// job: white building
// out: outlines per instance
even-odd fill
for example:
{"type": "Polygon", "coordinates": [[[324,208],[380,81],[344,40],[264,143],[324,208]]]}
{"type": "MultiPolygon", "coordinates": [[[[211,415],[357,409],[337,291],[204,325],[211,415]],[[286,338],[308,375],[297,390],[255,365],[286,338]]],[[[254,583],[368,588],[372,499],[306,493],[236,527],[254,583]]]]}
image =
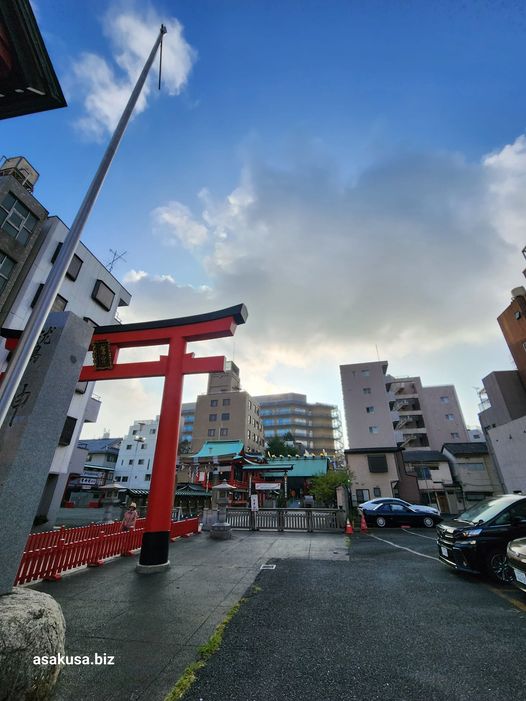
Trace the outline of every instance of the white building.
{"type": "Polygon", "coordinates": [[[129,431],[122,440],[115,468],[114,479],[116,483],[121,483],[123,488],[135,490],[149,490],[153,465],[159,421],[159,415],[155,419],[147,420],[137,420],[129,427],[129,431]]]}
{"type": "MultiPolygon", "coordinates": [[[[119,321],[117,317],[117,307],[129,304],[131,296],[84,244],[80,243],[53,306],[53,311],[70,311],[94,326],[114,324],[119,321]]],[[[92,396],[94,383],[78,383],[70,406],[62,434],[51,465],[48,479],[38,511],[39,521],[47,518],[46,529],[53,525],[64,491],[70,470],[77,471],[79,466],[72,460],[84,422],[96,422],[101,402],[92,396]]],[[[58,217],[52,216],[46,220],[42,228],[42,242],[35,258],[6,316],[4,327],[12,329],[24,329],[34,305],[58,255],[59,250],[68,232],[68,228],[58,217]]],[[[3,346],[0,352],[0,360],[3,365],[8,355],[3,346]]]]}

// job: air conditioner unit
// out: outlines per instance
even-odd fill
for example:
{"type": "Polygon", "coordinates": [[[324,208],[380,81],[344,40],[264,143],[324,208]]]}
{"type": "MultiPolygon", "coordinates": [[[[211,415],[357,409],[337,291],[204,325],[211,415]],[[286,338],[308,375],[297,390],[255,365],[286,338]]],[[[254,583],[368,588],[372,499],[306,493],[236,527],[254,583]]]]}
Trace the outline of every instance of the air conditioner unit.
{"type": "Polygon", "coordinates": [[[526,297],[526,289],[522,286],[514,288],[511,291],[512,298],[514,299],[518,297],[526,297]]]}

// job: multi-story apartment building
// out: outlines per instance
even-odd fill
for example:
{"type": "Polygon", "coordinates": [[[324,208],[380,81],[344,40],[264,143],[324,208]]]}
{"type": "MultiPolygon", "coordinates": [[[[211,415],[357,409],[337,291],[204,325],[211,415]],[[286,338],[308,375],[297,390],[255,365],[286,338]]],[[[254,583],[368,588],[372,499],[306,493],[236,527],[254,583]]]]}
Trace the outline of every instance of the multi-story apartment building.
{"type": "Polygon", "coordinates": [[[469,438],[455,389],[452,385],[423,387],[419,377],[396,378],[387,374],[388,361],[374,361],[340,366],[346,428],[350,447],[356,449],[399,446],[403,448],[440,450],[443,443],[452,441],[467,442],[469,438]]]}
{"type": "Polygon", "coordinates": [[[264,395],[254,397],[260,406],[260,413],[265,439],[268,440],[276,436],[281,437],[290,433],[293,437],[294,442],[300,444],[309,452],[318,454],[324,452],[329,455],[342,452],[343,448],[340,417],[338,408],[332,405],[319,403],[309,403],[305,394],[285,393],[284,394],[264,395]]]}
{"type": "Polygon", "coordinates": [[[135,490],[149,490],[153,466],[159,421],[159,415],[155,419],[145,420],[137,420],[130,426],[127,434],[123,437],[117,458],[114,474],[114,483],[121,483],[123,488],[135,490]]]}
{"type": "Polygon", "coordinates": [[[208,381],[208,385],[206,394],[198,396],[196,403],[192,435],[192,453],[198,452],[205,442],[211,440],[238,440],[242,441],[247,452],[262,453],[264,449],[264,437],[259,404],[256,399],[241,389],[239,368],[232,362],[228,362],[224,373],[210,373],[208,381]]]}
{"type": "MultiPolygon", "coordinates": [[[[1,325],[6,328],[21,330],[26,325],[34,305],[58,255],[58,251],[68,232],[68,228],[57,216],[41,219],[46,212],[27,188],[28,183],[35,184],[34,169],[23,159],[9,159],[3,165],[10,164],[11,172],[0,176],[0,184],[3,194],[0,198],[0,227],[3,232],[0,237],[0,249],[11,240],[13,245],[5,254],[19,258],[0,295],[1,325]],[[18,250],[25,247],[31,249],[23,254],[18,250]]],[[[71,311],[93,326],[113,324],[117,321],[117,307],[129,304],[131,296],[95,256],[80,242],[56,299],[52,311],[71,311]]],[[[65,490],[69,472],[80,467],[73,457],[84,422],[96,421],[101,402],[92,396],[94,383],[79,383],[72,398],[62,434],[51,465],[48,480],[37,512],[38,520],[48,528],[53,524],[65,490]]],[[[2,342],[0,349],[0,364],[5,364],[8,354],[2,342]]]]}

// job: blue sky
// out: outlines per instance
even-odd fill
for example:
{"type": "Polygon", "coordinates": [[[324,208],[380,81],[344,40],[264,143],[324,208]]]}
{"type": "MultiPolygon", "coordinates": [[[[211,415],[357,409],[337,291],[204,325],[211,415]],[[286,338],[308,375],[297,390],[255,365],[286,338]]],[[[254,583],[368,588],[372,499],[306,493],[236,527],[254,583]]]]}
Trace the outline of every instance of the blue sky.
{"type": "MultiPolygon", "coordinates": [[[[70,224],[103,151],[128,90],[162,20],[171,28],[165,39],[165,82],[160,94],[152,87],[125,137],[82,239],[102,261],[110,260],[109,248],[128,252],[114,270],[134,296],[125,321],[179,316],[246,302],[250,319],[236,334],[235,351],[245,389],[255,394],[286,390],[307,393],[309,400],[341,404],[338,364],[376,359],[376,345],[395,375],[420,374],[425,384],[455,383],[469,424],[476,420],[476,388],[489,371],[513,367],[495,318],[508,305],[510,288],[522,284],[525,207],[522,194],[526,178],[525,8],[517,2],[301,1],[192,0],[112,3],[37,0],[35,6],[40,26],[69,104],[68,108],[2,122],[5,155],[25,155],[41,175],[35,194],[49,210],[70,224]]],[[[91,435],[100,435],[102,425],[120,434],[134,418],[148,418],[158,411],[161,385],[150,382],[126,385],[127,409],[122,411],[123,387],[96,387],[106,404],[91,435]]],[[[194,351],[234,353],[233,341],[222,341],[194,351]]],[[[187,382],[186,401],[204,389],[204,380],[187,382]]]]}

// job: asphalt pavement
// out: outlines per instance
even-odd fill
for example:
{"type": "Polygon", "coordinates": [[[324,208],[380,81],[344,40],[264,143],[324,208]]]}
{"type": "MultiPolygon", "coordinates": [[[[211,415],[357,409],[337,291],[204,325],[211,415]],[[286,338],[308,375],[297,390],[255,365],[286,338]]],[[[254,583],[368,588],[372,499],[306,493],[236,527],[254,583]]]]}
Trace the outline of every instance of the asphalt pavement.
{"type": "Polygon", "coordinates": [[[63,671],[53,700],[162,701],[234,604],[243,597],[243,603],[226,628],[220,648],[206,663],[182,701],[317,701],[361,699],[391,701],[504,701],[524,698],[524,651],[526,647],[526,597],[513,588],[496,589],[478,577],[458,575],[438,561],[433,530],[370,529],[367,535],[284,533],[235,531],[232,541],[214,541],[204,534],[180,540],[171,545],[172,568],[166,573],[142,577],[134,571],[136,558],[119,558],[98,569],[84,570],[55,583],[42,583],[34,587],[51,594],[62,604],[67,626],[66,652],[71,655],[114,655],[113,666],[66,666],[63,671]],[[275,565],[275,569],[260,569],[263,564],[275,565]]]}
{"type": "Polygon", "coordinates": [[[439,563],[432,531],[370,530],[370,535],[352,535],[349,561],[274,559],[275,569],[260,571],[256,580],[256,592],[249,596],[227,628],[221,648],[198,673],[196,685],[182,698],[186,701],[292,701],[342,699],[397,701],[503,701],[524,698],[524,652],[526,648],[526,614],[496,593],[480,578],[460,576],[439,563]]]}

